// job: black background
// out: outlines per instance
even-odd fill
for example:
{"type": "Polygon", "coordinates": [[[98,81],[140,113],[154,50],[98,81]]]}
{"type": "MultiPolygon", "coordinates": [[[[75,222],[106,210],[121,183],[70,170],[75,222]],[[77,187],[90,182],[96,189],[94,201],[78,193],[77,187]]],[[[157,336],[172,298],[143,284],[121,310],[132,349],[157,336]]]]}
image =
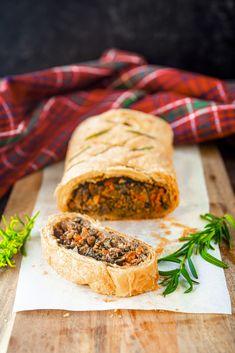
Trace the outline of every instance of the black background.
{"type": "Polygon", "coordinates": [[[106,48],[113,47],[138,52],[146,56],[150,63],[172,66],[229,79],[235,78],[235,0],[180,0],[176,1],[164,0],[118,0],[81,0],[63,1],[55,0],[39,1],[32,0],[4,1],[0,0],[0,76],[32,71],[52,66],[72,63],[97,58],[106,48]]]}

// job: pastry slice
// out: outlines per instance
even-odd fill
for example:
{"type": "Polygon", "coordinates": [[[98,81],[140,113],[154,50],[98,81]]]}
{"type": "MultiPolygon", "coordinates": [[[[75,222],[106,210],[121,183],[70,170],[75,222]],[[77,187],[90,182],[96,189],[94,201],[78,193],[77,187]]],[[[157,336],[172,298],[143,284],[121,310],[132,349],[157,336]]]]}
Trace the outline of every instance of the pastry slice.
{"type": "Polygon", "coordinates": [[[48,262],[59,275],[72,282],[79,284],[89,285],[91,289],[98,293],[122,297],[131,296],[156,289],[158,275],[156,254],[153,248],[149,245],[139,240],[121,233],[110,228],[101,226],[101,224],[88,216],[77,213],[65,213],[52,217],[46,226],[41,230],[41,239],[43,252],[48,262]]]}

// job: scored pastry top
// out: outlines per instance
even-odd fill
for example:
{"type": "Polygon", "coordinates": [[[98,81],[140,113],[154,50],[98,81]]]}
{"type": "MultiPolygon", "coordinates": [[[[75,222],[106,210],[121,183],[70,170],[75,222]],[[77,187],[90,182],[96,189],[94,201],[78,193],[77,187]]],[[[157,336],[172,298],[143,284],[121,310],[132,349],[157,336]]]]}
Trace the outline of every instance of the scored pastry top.
{"type": "Polygon", "coordinates": [[[76,173],[76,175],[83,174],[87,171],[90,171],[90,166],[86,164],[92,162],[93,169],[99,170],[101,175],[110,171],[110,176],[112,169],[122,170],[126,168],[131,170],[137,174],[144,171],[147,179],[149,174],[160,171],[163,169],[171,175],[175,175],[172,165],[172,144],[173,134],[170,125],[162,119],[149,114],[125,109],[111,110],[100,115],[89,118],[78,126],[74,132],[69,143],[65,166],[65,173],[62,181],[62,185],[76,173]]]}

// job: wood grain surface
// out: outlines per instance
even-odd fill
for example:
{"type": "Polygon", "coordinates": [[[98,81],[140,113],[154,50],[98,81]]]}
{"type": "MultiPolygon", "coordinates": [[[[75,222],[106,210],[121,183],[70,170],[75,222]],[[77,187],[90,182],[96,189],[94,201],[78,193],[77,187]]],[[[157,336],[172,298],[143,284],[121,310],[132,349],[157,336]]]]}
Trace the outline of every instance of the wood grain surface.
{"type": "MultiPolygon", "coordinates": [[[[12,317],[12,309],[14,301],[21,259],[20,255],[16,257],[16,267],[8,270],[3,270],[0,274],[0,344],[0,352],[5,353],[7,347],[10,332],[14,315],[12,317]]],[[[21,217],[25,214],[31,215],[41,183],[42,176],[42,172],[37,172],[22,179],[15,185],[4,212],[6,219],[9,220],[10,216],[17,212],[21,217]]]]}
{"type": "MultiPolygon", "coordinates": [[[[55,353],[69,352],[114,353],[118,352],[123,353],[131,352],[140,353],[148,352],[171,353],[233,353],[235,349],[234,335],[235,329],[235,315],[189,314],[153,311],[138,311],[130,310],[83,312],[68,312],[56,310],[44,310],[21,312],[16,314],[12,328],[5,324],[10,321],[12,307],[14,299],[19,267],[14,270],[8,270],[1,274],[0,289],[0,325],[1,335],[0,346],[6,345],[7,338],[3,343],[3,337],[9,336],[9,330],[12,329],[8,350],[8,353],[24,353],[29,352],[38,353],[57,352],[55,353]]],[[[211,212],[221,215],[227,212],[235,214],[235,201],[233,192],[218,150],[214,146],[201,147],[203,163],[210,201],[211,212]]],[[[8,215],[23,210],[30,214],[32,210],[41,181],[41,173],[37,173],[17,183],[10,199],[5,213],[8,215]]],[[[222,248],[222,257],[231,265],[225,273],[234,311],[235,301],[235,253],[222,248]]]]}

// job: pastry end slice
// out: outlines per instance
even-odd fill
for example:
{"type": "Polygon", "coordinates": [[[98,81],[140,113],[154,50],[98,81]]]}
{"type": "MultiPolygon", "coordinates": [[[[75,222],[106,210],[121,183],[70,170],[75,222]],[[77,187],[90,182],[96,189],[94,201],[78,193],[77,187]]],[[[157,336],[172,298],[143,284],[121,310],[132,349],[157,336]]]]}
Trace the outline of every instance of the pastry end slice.
{"type": "Polygon", "coordinates": [[[139,240],[121,233],[110,228],[101,226],[101,224],[88,216],[77,213],[64,213],[51,218],[48,223],[41,231],[41,237],[43,253],[48,262],[59,275],[72,282],[79,284],[89,285],[92,290],[102,294],[123,297],[131,296],[156,289],[158,275],[156,254],[153,248],[149,245],[139,240]]]}
{"type": "Polygon", "coordinates": [[[65,162],[65,169],[63,177],[55,192],[59,210],[83,213],[100,220],[135,219],[149,219],[162,217],[170,213],[179,205],[179,193],[176,175],[173,164],[173,132],[169,124],[162,119],[152,115],[128,109],[115,109],[87,119],[76,128],[70,140],[65,162]]]}

